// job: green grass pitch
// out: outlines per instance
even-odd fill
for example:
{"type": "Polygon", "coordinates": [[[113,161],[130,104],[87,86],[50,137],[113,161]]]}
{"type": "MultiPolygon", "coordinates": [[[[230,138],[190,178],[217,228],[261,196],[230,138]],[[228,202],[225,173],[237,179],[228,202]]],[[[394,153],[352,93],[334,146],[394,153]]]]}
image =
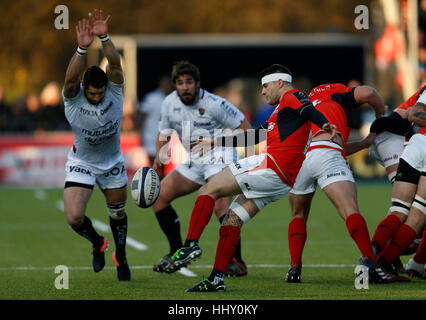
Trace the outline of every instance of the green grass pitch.
{"type": "MultiPolygon", "coordinates": [[[[287,197],[269,205],[241,229],[243,258],[249,267],[249,275],[239,278],[226,278],[227,291],[223,293],[189,294],[184,291],[200,282],[203,276],[208,276],[212,267],[218,238],[219,223],[214,217],[207,227],[200,241],[203,252],[202,258],[194,262],[189,269],[198,276],[189,277],[179,273],[169,275],[152,272],[152,267],[168,250],[168,243],[155,218],[152,209],[140,209],[131,200],[130,193],[126,209],[129,223],[128,236],[148,247],[146,251],[127,246],[127,255],[132,273],[132,281],[125,283],[118,282],[111,254],[115,250],[111,232],[99,232],[109,239],[110,245],[106,255],[106,267],[101,273],[94,273],[91,268],[91,246],[86,240],[74,233],[65,221],[62,199],[62,189],[50,189],[42,190],[1,188],[0,193],[0,300],[7,300],[235,300],[323,300],[353,300],[426,299],[426,280],[414,280],[410,283],[399,283],[384,285],[370,285],[368,290],[359,290],[354,287],[355,269],[360,253],[348,233],[345,224],[322,191],[317,191],[308,223],[308,236],[304,253],[304,266],[301,284],[287,284],[284,280],[289,261],[287,234],[290,212],[287,197]],[[59,289],[55,288],[55,280],[60,274],[54,273],[57,265],[66,265],[69,271],[69,289],[59,289]]],[[[391,187],[387,184],[359,184],[358,191],[360,210],[366,219],[371,235],[387,211],[390,203],[391,187]]],[[[96,187],[87,209],[87,214],[90,218],[109,224],[103,196],[96,187]]],[[[173,204],[181,220],[182,237],[185,237],[196,193],[176,200],[173,204]]],[[[402,262],[407,263],[409,257],[404,256],[402,262]]]]}

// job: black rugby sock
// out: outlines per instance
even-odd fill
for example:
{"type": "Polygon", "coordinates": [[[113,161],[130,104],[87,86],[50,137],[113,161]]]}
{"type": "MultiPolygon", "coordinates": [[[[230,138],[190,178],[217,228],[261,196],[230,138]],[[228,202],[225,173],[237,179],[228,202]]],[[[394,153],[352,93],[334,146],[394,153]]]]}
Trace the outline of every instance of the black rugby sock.
{"type": "Polygon", "coordinates": [[[76,226],[71,226],[73,230],[83,237],[90,241],[93,245],[94,247],[99,248],[102,246],[103,242],[103,237],[97,233],[93,227],[91,220],[86,216],[85,215],[83,222],[80,226],[74,227],[76,226]]]}
{"type": "Polygon", "coordinates": [[[174,209],[170,206],[169,206],[161,210],[155,214],[156,217],[162,230],[165,234],[168,240],[170,247],[170,253],[174,253],[175,251],[179,249],[183,246],[182,239],[180,231],[180,221],[174,209]]]}
{"type": "Polygon", "coordinates": [[[128,226],[127,219],[127,215],[123,215],[125,216],[121,219],[114,219],[110,217],[110,224],[111,230],[113,234],[114,239],[116,248],[116,259],[120,262],[124,261],[126,258],[126,250],[125,252],[127,233],[128,226]]]}

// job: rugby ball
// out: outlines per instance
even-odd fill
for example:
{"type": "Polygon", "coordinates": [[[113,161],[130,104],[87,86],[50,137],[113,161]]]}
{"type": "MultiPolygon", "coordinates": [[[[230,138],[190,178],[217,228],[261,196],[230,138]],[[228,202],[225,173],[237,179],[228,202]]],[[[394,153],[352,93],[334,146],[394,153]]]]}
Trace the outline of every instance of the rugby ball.
{"type": "Polygon", "coordinates": [[[159,195],[160,191],[160,179],[158,175],[155,170],[151,167],[143,167],[138,169],[134,175],[131,184],[131,194],[133,199],[138,206],[143,208],[147,208],[153,205],[157,199],[159,195]]]}

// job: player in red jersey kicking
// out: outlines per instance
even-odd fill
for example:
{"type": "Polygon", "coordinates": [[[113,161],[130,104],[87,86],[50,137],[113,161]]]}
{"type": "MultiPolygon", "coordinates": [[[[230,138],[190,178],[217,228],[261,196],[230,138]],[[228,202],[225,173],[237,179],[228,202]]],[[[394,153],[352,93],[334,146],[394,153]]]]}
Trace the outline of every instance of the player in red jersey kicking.
{"type": "Polygon", "coordinates": [[[370,280],[376,283],[385,283],[381,270],[376,265],[367,226],[358,206],[356,184],[346,158],[347,154],[353,153],[369,146],[374,135],[370,136],[364,143],[346,144],[351,130],[351,111],[362,104],[367,103],[373,107],[377,117],[381,117],[385,111],[383,100],[376,90],[368,86],[350,87],[338,83],[321,85],[313,89],[309,96],[316,108],[328,118],[330,122],[337,125],[336,136],[332,140],[329,134],[314,124],[312,128],[312,139],[304,161],[293,188],[289,194],[289,200],[292,210],[292,218],[288,230],[288,236],[291,259],[290,267],[286,277],[286,282],[301,282],[302,256],[307,234],[306,224],[317,183],[335,206],[341,217],[345,220],[347,229],[363,256],[362,263],[369,268],[370,280]]]}
{"type": "Polygon", "coordinates": [[[242,225],[256,215],[264,206],[285,196],[291,189],[304,159],[311,129],[311,121],[330,134],[331,139],[335,134],[335,128],[322,113],[315,109],[308,97],[305,93],[292,87],[292,77],[288,69],[281,65],[275,64],[265,69],[262,73],[262,94],[269,105],[277,105],[270,118],[249,137],[249,132],[225,137],[219,137],[213,140],[206,139],[194,148],[194,152],[204,148],[208,149],[213,146],[230,145],[246,146],[255,145],[266,138],[266,152],[242,159],[230,165],[200,189],[192,214],[186,241],[183,248],[177,251],[166,271],[173,272],[179,269],[183,264],[200,256],[201,252],[198,241],[212,214],[214,200],[221,197],[233,195],[238,195],[231,205],[221,225],[214,267],[209,277],[187,292],[224,291],[225,287],[223,280],[226,267],[235,250],[242,225]]]}

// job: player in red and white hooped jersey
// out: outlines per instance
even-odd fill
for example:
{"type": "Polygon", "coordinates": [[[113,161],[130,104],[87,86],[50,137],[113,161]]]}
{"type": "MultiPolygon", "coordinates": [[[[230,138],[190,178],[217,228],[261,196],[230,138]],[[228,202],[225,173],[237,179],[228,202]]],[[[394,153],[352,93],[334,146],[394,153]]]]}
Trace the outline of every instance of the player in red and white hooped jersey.
{"type": "Polygon", "coordinates": [[[264,206],[285,196],[291,189],[294,183],[298,172],[303,162],[311,131],[311,122],[315,123],[333,138],[335,134],[335,128],[322,113],[315,109],[308,97],[303,91],[293,89],[291,72],[283,65],[273,65],[262,71],[262,94],[269,105],[278,105],[268,120],[260,127],[255,130],[253,136],[249,137],[249,132],[223,137],[219,137],[213,140],[205,139],[194,147],[194,151],[206,149],[217,146],[244,146],[255,145],[266,138],[267,145],[265,153],[242,159],[230,165],[200,189],[192,214],[187,239],[188,246],[179,249],[172,259],[172,263],[166,268],[166,272],[173,272],[179,269],[185,262],[198,258],[201,254],[201,249],[198,245],[198,241],[212,214],[212,205],[217,198],[234,195],[238,195],[231,205],[220,228],[220,237],[217,249],[214,267],[208,279],[188,290],[190,292],[219,291],[225,290],[223,279],[225,269],[235,249],[242,226],[257,214],[264,206]]]}
{"type": "Polygon", "coordinates": [[[358,206],[356,186],[352,173],[346,158],[346,154],[350,154],[369,146],[371,136],[359,143],[347,145],[348,138],[351,130],[351,111],[364,103],[371,104],[378,118],[384,114],[385,108],[381,97],[374,88],[368,86],[350,87],[338,83],[321,85],[313,88],[309,96],[316,108],[326,116],[332,124],[337,124],[336,136],[331,142],[329,134],[315,125],[312,126],[312,139],[305,159],[297,177],[293,188],[289,194],[289,199],[293,218],[289,224],[288,235],[291,260],[290,267],[286,277],[286,282],[301,282],[302,254],[306,238],[306,222],[309,214],[311,202],[318,184],[335,206],[341,217],[345,220],[347,229],[363,255],[363,262],[369,269],[370,276],[374,282],[380,283],[384,282],[376,266],[367,226],[358,206]]]}
{"type": "MultiPolygon", "coordinates": [[[[418,98],[414,106],[408,107],[405,115],[408,121],[417,124],[420,128],[419,133],[412,135],[401,156],[392,192],[392,203],[389,217],[397,213],[402,213],[406,215],[405,223],[401,224],[396,221],[393,231],[392,241],[383,248],[378,248],[379,255],[376,260],[383,269],[391,269],[390,264],[412,244],[418,233],[422,231],[426,222],[426,91],[423,91],[418,98]]],[[[424,242],[422,239],[423,245],[419,246],[417,259],[423,261],[423,271],[426,257],[424,250],[424,242]]],[[[413,261],[411,265],[415,265],[413,261]]]]}

